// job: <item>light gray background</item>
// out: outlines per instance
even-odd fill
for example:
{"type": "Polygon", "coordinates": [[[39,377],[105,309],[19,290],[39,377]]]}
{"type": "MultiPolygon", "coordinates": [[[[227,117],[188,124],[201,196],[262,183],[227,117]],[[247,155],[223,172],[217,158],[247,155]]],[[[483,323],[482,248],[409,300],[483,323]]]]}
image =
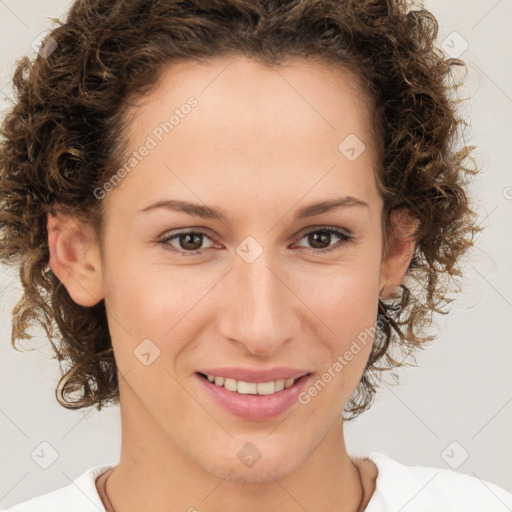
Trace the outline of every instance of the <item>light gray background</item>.
{"type": "MultiPolygon", "coordinates": [[[[464,42],[451,32],[456,31],[470,45],[460,57],[468,63],[469,75],[465,93],[474,95],[463,111],[474,127],[466,135],[466,142],[479,146],[478,160],[486,171],[473,188],[481,221],[487,229],[477,237],[476,246],[467,262],[467,278],[461,299],[453,305],[450,315],[438,319],[439,338],[430,348],[416,356],[419,367],[402,369],[399,385],[384,385],[372,408],[353,423],[346,426],[348,452],[358,456],[378,450],[406,464],[451,468],[496,483],[512,492],[512,291],[512,250],[510,241],[512,210],[512,176],[510,158],[512,111],[512,67],[509,53],[512,41],[509,28],[512,12],[512,0],[428,0],[424,4],[440,21],[439,44],[444,40],[455,50],[464,42]],[[467,451],[468,459],[458,466],[467,451]]],[[[0,268],[0,379],[0,415],[1,431],[0,506],[5,507],[63,486],[93,465],[117,463],[120,449],[120,425],[118,408],[109,408],[99,413],[94,409],[75,411],[65,410],[56,403],[54,391],[59,375],[57,363],[42,331],[32,330],[40,336],[30,342],[31,348],[40,345],[41,350],[19,353],[10,348],[10,313],[21,293],[21,288],[12,270],[0,268]],[[42,469],[31,457],[32,452],[40,453],[43,440],[50,443],[58,453],[58,459],[47,469],[42,469]]],[[[15,60],[24,54],[34,55],[30,44],[41,32],[51,27],[48,17],[60,17],[72,3],[64,0],[0,0],[0,101],[0,108],[6,108],[4,98],[15,60]]]]}

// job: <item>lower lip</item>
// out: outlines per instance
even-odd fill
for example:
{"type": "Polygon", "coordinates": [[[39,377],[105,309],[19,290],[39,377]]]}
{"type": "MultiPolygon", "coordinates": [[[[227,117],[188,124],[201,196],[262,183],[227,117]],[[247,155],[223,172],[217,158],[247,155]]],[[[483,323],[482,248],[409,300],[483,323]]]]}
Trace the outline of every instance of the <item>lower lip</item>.
{"type": "Polygon", "coordinates": [[[292,386],[276,393],[269,395],[263,395],[243,394],[227,390],[223,387],[210,382],[196,373],[196,376],[209,394],[219,405],[229,412],[239,417],[252,421],[263,421],[275,418],[287,410],[298,401],[298,397],[312,375],[305,375],[296,380],[292,386]]]}

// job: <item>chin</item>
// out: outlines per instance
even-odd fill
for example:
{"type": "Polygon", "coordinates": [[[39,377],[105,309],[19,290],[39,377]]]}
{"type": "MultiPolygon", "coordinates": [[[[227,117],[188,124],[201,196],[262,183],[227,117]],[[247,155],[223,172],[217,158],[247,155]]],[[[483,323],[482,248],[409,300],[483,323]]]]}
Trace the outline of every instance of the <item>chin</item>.
{"type": "Polygon", "coordinates": [[[288,475],[292,471],[283,467],[283,465],[265,465],[260,461],[262,465],[258,468],[243,468],[238,465],[235,467],[226,467],[220,473],[217,466],[217,471],[211,472],[214,475],[224,480],[236,483],[256,484],[265,483],[270,483],[280,479],[288,475]]]}
{"type": "Polygon", "coordinates": [[[211,459],[207,461],[195,460],[207,472],[217,477],[231,482],[242,483],[268,483],[283,478],[300,466],[301,462],[296,456],[292,461],[287,454],[284,452],[270,459],[266,458],[263,454],[260,459],[251,466],[248,466],[237,458],[227,457],[225,453],[223,461],[220,456],[216,458],[217,461],[215,465],[211,465],[211,459]]]}

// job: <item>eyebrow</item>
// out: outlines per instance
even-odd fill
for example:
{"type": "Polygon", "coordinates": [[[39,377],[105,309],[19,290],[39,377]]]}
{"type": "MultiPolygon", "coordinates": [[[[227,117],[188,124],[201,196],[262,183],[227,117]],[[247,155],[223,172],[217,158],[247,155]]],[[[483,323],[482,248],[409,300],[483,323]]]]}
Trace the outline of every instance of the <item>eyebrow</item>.
{"type": "MultiPolygon", "coordinates": [[[[148,212],[159,208],[163,208],[174,211],[177,211],[207,219],[213,219],[228,223],[231,221],[230,217],[226,211],[219,208],[215,208],[186,201],[180,200],[161,200],[147,206],[138,212],[148,212]]],[[[298,210],[295,215],[295,220],[311,217],[337,209],[356,206],[370,208],[366,202],[351,196],[346,196],[339,198],[320,202],[308,205],[298,210]]]]}

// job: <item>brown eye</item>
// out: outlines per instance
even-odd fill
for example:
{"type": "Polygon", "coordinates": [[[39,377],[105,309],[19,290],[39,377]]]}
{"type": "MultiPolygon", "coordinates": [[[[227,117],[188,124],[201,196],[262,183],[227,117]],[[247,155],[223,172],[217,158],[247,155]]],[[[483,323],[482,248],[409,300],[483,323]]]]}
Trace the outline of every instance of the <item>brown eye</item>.
{"type": "Polygon", "coordinates": [[[344,245],[352,239],[352,237],[343,231],[333,228],[326,227],[307,232],[301,239],[301,240],[306,238],[311,247],[310,248],[315,252],[323,253],[330,252],[339,248],[344,245]],[[341,240],[341,242],[333,246],[330,245],[333,239],[337,238],[341,240]]]}
{"type": "Polygon", "coordinates": [[[205,238],[211,239],[206,233],[198,231],[188,231],[179,233],[169,236],[167,236],[158,242],[162,244],[170,251],[179,253],[184,256],[202,255],[204,252],[201,248],[205,238]],[[177,243],[176,245],[169,243],[176,239],[177,243]]]}
{"type": "Polygon", "coordinates": [[[186,234],[181,234],[177,236],[178,241],[179,240],[181,248],[188,250],[199,250],[202,243],[202,235],[198,233],[184,233],[186,234]]]}

